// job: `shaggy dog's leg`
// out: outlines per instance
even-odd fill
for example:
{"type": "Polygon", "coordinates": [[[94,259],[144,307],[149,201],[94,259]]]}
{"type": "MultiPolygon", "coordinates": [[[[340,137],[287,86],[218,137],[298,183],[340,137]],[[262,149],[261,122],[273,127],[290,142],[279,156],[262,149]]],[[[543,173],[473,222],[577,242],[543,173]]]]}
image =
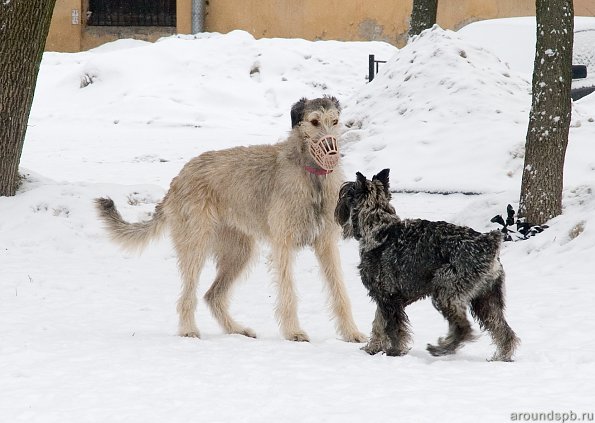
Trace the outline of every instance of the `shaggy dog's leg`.
{"type": "Polygon", "coordinates": [[[297,303],[292,274],[293,260],[295,256],[295,249],[287,245],[284,241],[272,243],[272,265],[276,274],[276,280],[278,288],[278,294],[275,314],[279,322],[282,334],[286,339],[294,341],[310,341],[307,335],[300,327],[297,315],[297,303]]]}
{"type": "Polygon", "coordinates": [[[241,334],[250,337],[256,338],[254,331],[237,323],[228,313],[230,289],[246,268],[254,254],[255,244],[254,240],[235,229],[227,227],[218,231],[215,237],[215,258],[217,265],[217,275],[212,285],[205,295],[205,299],[213,315],[226,332],[232,334],[241,334]]]}
{"type": "Polygon", "coordinates": [[[404,309],[404,305],[399,301],[390,301],[378,303],[380,309],[385,322],[385,332],[390,342],[390,347],[385,351],[387,356],[399,356],[407,354],[411,337],[408,326],[409,321],[404,309]]]}
{"type": "Polygon", "coordinates": [[[336,238],[329,236],[321,236],[314,244],[314,250],[324,276],[328,290],[330,307],[335,320],[337,330],[345,341],[350,342],[365,342],[366,336],[358,330],[353,320],[350,301],[346,292],[341,271],[340,261],[336,238]]]}
{"type": "Polygon", "coordinates": [[[478,320],[481,327],[489,332],[497,349],[491,361],[512,361],[513,354],[520,341],[505,319],[503,314],[505,306],[504,297],[504,273],[500,272],[493,284],[488,290],[483,292],[471,301],[471,311],[474,317],[478,320]]]}
{"type": "Polygon", "coordinates": [[[367,344],[363,347],[361,349],[371,355],[377,354],[379,352],[387,350],[389,348],[390,342],[387,337],[385,331],[385,326],[386,324],[379,307],[377,307],[374,320],[373,322],[371,336],[367,344]]]}
{"type": "Polygon", "coordinates": [[[439,356],[443,355],[454,354],[458,348],[460,348],[464,342],[471,341],[476,339],[472,330],[471,325],[466,316],[466,305],[461,302],[453,301],[447,298],[445,293],[441,295],[439,294],[432,298],[432,302],[434,306],[445,318],[448,322],[449,326],[449,330],[447,335],[438,339],[438,345],[427,344],[427,350],[434,356],[439,356]]]}
{"type": "Polygon", "coordinates": [[[209,245],[201,241],[200,236],[192,237],[187,237],[175,232],[179,229],[183,234],[184,228],[175,228],[172,232],[172,237],[178,258],[178,265],[182,280],[182,291],[177,305],[177,309],[179,316],[179,335],[189,337],[201,337],[197,328],[194,315],[197,302],[196,291],[199,275],[206,258],[205,245],[209,245]]]}

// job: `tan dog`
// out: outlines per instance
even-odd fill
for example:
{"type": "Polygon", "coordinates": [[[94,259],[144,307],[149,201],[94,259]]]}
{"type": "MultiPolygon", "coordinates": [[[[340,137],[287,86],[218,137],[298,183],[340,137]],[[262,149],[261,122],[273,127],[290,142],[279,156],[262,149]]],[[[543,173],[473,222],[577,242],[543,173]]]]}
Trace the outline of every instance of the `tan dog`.
{"type": "Polygon", "coordinates": [[[207,257],[213,257],[217,266],[217,277],[204,297],[213,315],[226,332],[256,337],[252,330],[237,323],[228,313],[230,288],[247,267],[255,252],[257,241],[265,240],[271,245],[271,261],[278,287],[276,314],[283,336],[293,341],[308,341],[308,335],[301,329],[298,319],[292,267],[297,250],[306,246],[313,247],[326,281],[332,310],[338,331],[345,341],[364,342],[367,337],[358,331],[352,317],[350,303],[343,282],[337,243],[341,229],[334,221],[334,210],[344,176],[339,165],[338,142],[340,105],[334,97],[325,97],[312,100],[302,99],[291,108],[292,129],[286,141],[271,145],[261,145],[206,152],[188,162],[173,180],[165,197],[157,206],[151,221],[132,223],[124,221],[110,198],[98,198],[96,204],[101,218],[107,225],[111,238],[127,249],[141,249],[168,227],[176,250],[183,286],[177,308],[179,315],[179,332],[180,336],[199,337],[199,331],[195,323],[196,289],[200,272],[207,257]]]}

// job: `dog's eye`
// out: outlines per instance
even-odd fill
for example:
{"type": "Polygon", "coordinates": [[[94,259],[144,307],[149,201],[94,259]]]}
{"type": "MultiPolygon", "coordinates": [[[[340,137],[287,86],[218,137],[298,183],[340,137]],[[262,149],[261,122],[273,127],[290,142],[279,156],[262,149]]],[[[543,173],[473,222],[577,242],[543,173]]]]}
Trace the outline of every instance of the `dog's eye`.
{"type": "Polygon", "coordinates": [[[332,123],[333,125],[337,125],[338,123],[338,119],[334,119],[332,123]]]}
{"type": "Polygon", "coordinates": [[[319,127],[319,120],[315,119],[314,119],[310,121],[312,125],[317,127],[318,125],[319,127]]]}

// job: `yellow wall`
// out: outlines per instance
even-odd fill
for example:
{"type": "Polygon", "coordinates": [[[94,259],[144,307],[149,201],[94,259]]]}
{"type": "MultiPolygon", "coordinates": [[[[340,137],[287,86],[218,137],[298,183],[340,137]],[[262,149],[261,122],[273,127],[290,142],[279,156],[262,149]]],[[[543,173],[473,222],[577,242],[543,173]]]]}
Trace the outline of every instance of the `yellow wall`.
{"type": "Polygon", "coordinates": [[[495,1],[469,0],[439,0],[438,3],[437,23],[444,28],[457,30],[469,23],[481,20],[504,17],[525,16],[535,15],[535,0],[499,0],[495,1]]]}
{"type": "Polygon", "coordinates": [[[160,37],[175,34],[175,28],[157,27],[94,27],[85,25],[85,18],[88,7],[88,0],[57,0],[53,15],[45,49],[49,51],[76,52],[93,48],[105,43],[122,38],[132,38],[155,42],[160,37]],[[72,24],[72,10],[79,10],[79,24],[72,24]]]}
{"type": "Polygon", "coordinates": [[[81,51],[81,23],[83,19],[81,9],[81,0],[57,0],[54,10],[45,49],[51,51],[76,52],[81,51]],[[79,14],[79,24],[72,24],[72,10],[78,10],[79,14]]]}
{"type": "Polygon", "coordinates": [[[192,32],[191,29],[192,27],[191,22],[192,0],[176,0],[176,13],[177,25],[176,29],[177,33],[182,34],[189,34],[192,32]]]}
{"type": "Polygon", "coordinates": [[[325,39],[352,40],[381,40],[393,43],[398,42],[402,35],[401,29],[406,27],[408,18],[411,12],[411,2],[392,0],[305,0],[297,1],[275,0],[250,0],[246,1],[228,0],[209,0],[205,22],[207,31],[228,32],[234,29],[242,29],[251,33],[256,37],[298,37],[312,40],[325,39]]]}
{"type": "MultiPolygon", "coordinates": [[[[205,31],[225,33],[237,29],[247,30],[257,38],[268,37],[298,37],[312,40],[325,39],[350,40],[383,40],[401,47],[405,43],[413,0],[208,0],[205,19],[205,31]]],[[[174,29],[150,27],[139,28],[105,27],[85,27],[84,20],[88,0],[57,0],[46,50],[77,51],[89,49],[105,42],[121,38],[137,38],[153,41],[160,37],[173,33],[174,29]],[[81,10],[81,25],[72,25],[71,20],[71,9],[81,10]]],[[[437,21],[442,28],[458,29],[467,24],[478,20],[503,17],[535,15],[535,0],[439,0],[437,21]]],[[[191,0],[177,0],[177,33],[191,34],[191,0]]],[[[595,0],[574,0],[576,16],[595,16],[595,0]]]]}
{"type": "MultiPolygon", "coordinates": [[[[406,41],[412,4],[412,0],[262,0],[209,0],[205,22],[206,31],[226,33],[234,29],[243,29],[258,37],[298,37],[312,40],[323,39],[354,40],[382,40],[400,46],[406,41]]],[[[535,0],[439,0],[437,23],[444,28],[456,30],[471,22],[492,18],[535,15],[535,0]]],[[[575,14],[579,16],[595,16],[595,2],[591,0],[574,0],[575,14]]],[[[178,23],[178,33],[191,33],[190,19],[178,23]]],[[[190,10],[192,0],[177,0],[179,10],[190,10]]]]}

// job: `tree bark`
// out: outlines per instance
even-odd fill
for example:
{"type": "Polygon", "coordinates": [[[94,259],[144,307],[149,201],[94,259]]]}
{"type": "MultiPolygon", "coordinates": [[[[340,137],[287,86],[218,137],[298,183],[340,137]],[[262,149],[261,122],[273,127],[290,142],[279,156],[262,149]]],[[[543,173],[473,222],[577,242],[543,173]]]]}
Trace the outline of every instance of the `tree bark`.
{"type": "Polygon", "coordinates": [[[413,7],[410,21],[409,38],[419,34],[424,30],[432,27],[436,22],[437,16],[438,0],[413,0],[413,7]]]}
{"type": "Polygon", "coordinates": [[[532,87],[532,104],[526,138],[525,155],[520,197],[519,216],[524,218],[528,223],[539,225],[562,213],[563,170],[571,118],[571,92],[574,13],[572,0],[536,0],[537,38],[532,87]]]}
{"type": "Polygon", "coordinates": [[[56,0],[0,0],[0,196],[10,196],[15,195],[20,180],[18,169],[39,68],[54,7],[56,0]]]}

